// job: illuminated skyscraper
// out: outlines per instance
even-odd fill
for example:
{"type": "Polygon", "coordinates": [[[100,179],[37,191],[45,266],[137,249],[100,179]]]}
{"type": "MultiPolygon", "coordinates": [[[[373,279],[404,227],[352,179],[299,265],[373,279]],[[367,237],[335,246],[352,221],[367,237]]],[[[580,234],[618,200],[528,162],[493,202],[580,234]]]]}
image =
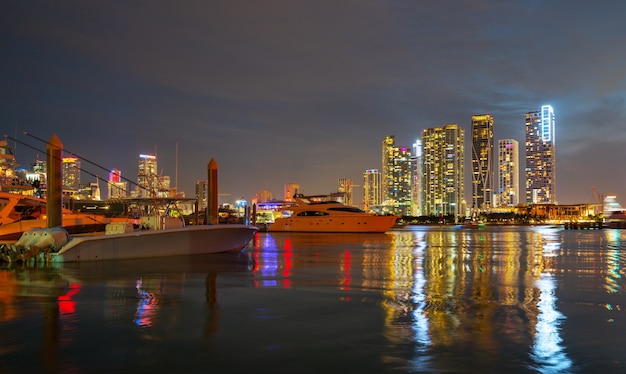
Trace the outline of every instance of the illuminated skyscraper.
{"type": "Polygon", "coordinates": [[[207,207],[208,189],[208,182],[205,178],[205,180],[196,180],[195,187],[195,197],[198,202],[198,212],[204,212],[207,207]]]}
{"type": "Polygon", "coordinates": [[[525,147],[526,153],[526,167],[525,171],[526,179],[526,203],[552,203],[556,204],[555,151],[555,117],[553,109],[550,105],[543,105],[540,111],[532,111],[527,113],[525,121],[526,139],[525,147]]]}
{"type": "Polygon", "coordinates": [[[117,198],[124,197],[128,196],[128,183],[122,180],[121,171],[117,169],[113,169],[109,174],[109,177],[107,185],[108,193],[108,198],[111,199],[117,198]]]}
{"type": "Polygon", "coordinates": [[[382,143],[382,157],[381,180],[381,202],[387,200],[388,190],[388,185],[393,185],[393,177],[390,171],[391,166],[393,163],[393,157],[395,145],[395,137],[392,135],[390,135],[385,137],[382,143]]]}
{"type": "Polygon", "coordinates": [[[153,197],[157,196],[158,188],[157,158],[153,155],[142,154],[139,156],[138,173],[138,197],[153,197]]]}
{"type": "Polygon", "coordinates": [[[498,182],[497,199],[499,207],[515,206],[519,204],[519,142],[513,139],[503,139],[498,141],[498,182]]]}
{"type": "Polygon", "coordinates": [[[418,216],[422,215],[421,210],[421,183],[422,165],[421,161],[422,149],[422,141],[418,139],[413,145],[413,150],[411,159],[412,173],[411,178],[412,182],[411,203],[411,216],[418,216]]]}
{"type": "Polygon", "coordinates": [[[75,157],[63,157],[62,162],[62,185],[64,189],[78,190],[80,187],[80,168],[81,164],[79,159],[75,157]]]}
{"type": "Polygon", "coordinates": [[[422,137],[422,204],[422,215],[451,215],[458,216],[464,214],[464,130],[456,124],[449,124],[439,128],[431,128],[423,130],[422,137]]]}
{"type": "Polygon", "coordinates": [[[353,184],[351,179],[344,178],[340,178],[338,182],[338,193],[342,194],[343,196],[343,203],[347,205],[353,205],[353,184]]]}
{"type": "Polygon", "coordinates": [[[389,207],[390,211],[394,214],[399,215],[411,215],[411,152],[409,148],[396,146],[394,136],[387,136],[383,141],[382,154],[383,158],[382,167],[383,172],[381,176],[383,184],[383,204],[389,207]]]}
{"type": "Polygon", "coordinates": [[[481,115],[473,115],[471,124],[472,138],[471,158],[472,164],[472,211],[485,212],[490,210],[493,202],[494,182],[494,131],[493,132],[494,119],[492,115],[487,114],[481,115]]]}
{"type": "Polygon", "coordinates": [[[372,211],[375,206],[379,206],[381,203],[381,176],[380,172],[376,169],[367,169],[363,174],[364,202],[364,211],[372,211]]]}

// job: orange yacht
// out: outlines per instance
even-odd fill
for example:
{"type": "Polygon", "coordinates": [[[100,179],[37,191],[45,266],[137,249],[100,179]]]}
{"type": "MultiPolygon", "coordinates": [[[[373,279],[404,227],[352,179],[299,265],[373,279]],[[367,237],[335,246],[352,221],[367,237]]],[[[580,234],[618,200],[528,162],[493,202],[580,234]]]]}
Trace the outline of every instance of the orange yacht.
{"type": "Polygon", "coordinates": [[[322,196],[304,196],[300,194],[294,196],[294,201],[286,210],[287,216],[276,218],[274,222],[269,225],[267,232],[309,232],[332,233],[383,233],[389,230],[396,222],[399,217],[390,215],[386,216],[367,213],[360,209],[346,205],[336,201],[321,200],[322,196]]]}

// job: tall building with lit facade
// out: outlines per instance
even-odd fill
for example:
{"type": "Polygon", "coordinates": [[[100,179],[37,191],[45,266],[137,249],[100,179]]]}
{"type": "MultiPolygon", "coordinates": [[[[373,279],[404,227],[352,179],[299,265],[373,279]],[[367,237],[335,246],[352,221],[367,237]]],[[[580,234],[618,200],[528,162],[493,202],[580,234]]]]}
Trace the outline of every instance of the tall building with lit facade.
{"type": "Polygon", "coordinates": [[[492,208],[494,188],[494,133],[493,129],[494,123],[494,119],[492,115],[488,114],[473,115],[471,121],[472,140],[471,147],[472,177],[472,210],[475,212],[487,212],[492,208]]]}
{"type": "Polygon", "coordinates": [[[352,179],[340,178],[338,182],[338,188],[337,192],[343,196],[342,202],[347,205],[353,206],[353,186],[352,179]]]}
{"type": "Polygon", "coordinates": [[[498,172],[497,207],[511,207],[519,204],[519,142],[513,139],[503,139],[498,141],[498,172]]]}
{"type": "Polygon", "coordinates": [[[207,207],[208,201],[207,203],[208,195],[208,180],[197,180],[195,184],[195,198],[198,202],[198,212],[204,212],[207,207]]]}
{"type": "Polygon", "coordinates": [[[422,165],[421,161],[422,149],[422,141],[418,139],[413,145],[413,150],[411,158],[412,173],[411,178],[412,182],[411,191],[411,216],[421,216],[421,183],[422,165]]]}
{"type": "Polygon", "coordinates": [[[75,157],[62,157],[62,185],[63,189],[75,190],[77,191],[80,187],[80,171],[81,163],[79,159],[75,157]]]}
{"type": "Polygon", "coordinates": [[[381,176],[382,180],[383,205],[386,205],[391,213],[398,215],[411,215],[411,150],[407,147],[395,146],[395,136],[387,136],[383,141],[382,154],[383,158],[382,167],[383,172],[381,176]]]}
{"type": "Polygon", "coordinates": [[[431,128],[423,130],[422,135],[422,215],[453,215],[457,217],[464,214],[465,207],[464,194],[464,130],[456,124],[447,124],[440,128],[431,128]]]}
{"type": "Polygon", "coordinates": [[[555,117],[553,109],[550,105],[543,105],[540,110],[533,111],[526,113],[525,120],[525,127],[526,139],[525,143],[526,159],[525,178],[526,176],[526,204],[557,203],[556,196],[556,184],[555,169],[556,165],[555,154],[555,117]]]}
{"type": "Polygon", "coordinates": [[[108,198],[111,199],[126,197],[128,196],[128,183],[122,180],[121,171],[117,169],[110,170],[107,186],[108,194],[108,198]]]}
{"type": "Polygon", "coordinates": [[[284,187],[284,201],[285,201],[289,202],[294,201],[293,196],[297,193],[301,193],[300,189],[300,185],[296,183],[286,183],[284,187]]]}
{"type": "Polygon", "coordinates": [[[142,154],[139,156],[138,171],[138,186],[137,195],[144,198],[157,196],[159,182],[157,170],[157,159],[155,155],[142,154]]]}
{"type": "Polygon", "coordinates": [[[374,207],[381,205],[381,176],[380,172],[376,169],[367,169],[363,174],[363,185],[364,193],[363,200],[364,210],[369,212],[374,210],[374,207]]]}

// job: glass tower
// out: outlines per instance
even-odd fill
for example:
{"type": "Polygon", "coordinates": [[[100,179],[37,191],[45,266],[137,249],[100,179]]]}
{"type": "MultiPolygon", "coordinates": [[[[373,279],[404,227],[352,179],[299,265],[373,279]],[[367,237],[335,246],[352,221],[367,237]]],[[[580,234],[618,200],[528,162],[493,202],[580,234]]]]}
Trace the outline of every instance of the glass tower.
{"type": "Polygon", "coordinates": [[[486,212],[491,209],[493,200],[494,184],[494,172],[493,168],[494,162],[494,130],[493,132],[494,119],[492,115],[487,114],[481,115],[473,115],[471,124],[472,136],[471,158],[472,164],[472,210],[479,212],[486,212]]]}
{"type": "Polygon", "coordinates": [[[395,145],[395,140],[393,136],[388,136],[384,139],[382,152],[383,154],[382,172],[383,192],[383,204],[389,207],[393,214],[400,215],[411,215],[411,150],[407,147],[400,147],[395,145]]]}
{"type": "Polygon", "coordinates": [[[555,117],[553,109],[550,105],[543,105],[540,110],[537,110],[526,113],[525,122],[526,141],[525,145],[526,155],[526,166],[525,170],[526,182],[526,203],[531,204],[551,203],[556,204],[555,153],[555,117]]]}

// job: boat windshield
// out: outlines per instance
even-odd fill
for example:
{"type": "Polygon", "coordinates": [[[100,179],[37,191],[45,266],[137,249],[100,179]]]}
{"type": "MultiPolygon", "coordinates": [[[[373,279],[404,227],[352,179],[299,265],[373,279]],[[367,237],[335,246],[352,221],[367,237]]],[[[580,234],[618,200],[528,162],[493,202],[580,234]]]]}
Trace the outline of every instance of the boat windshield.
{"type": "Polygon", "coordinates": [[[349,206],[344,206],[346,207],[331,207],[327,209],[330,211],[348,212],[359,213],[363,213],[364,211],[358,208],[349,206]]]}
{"type": "Polygon", "coordinates": [[[328,213],[321,211],[302,211],[297,214],[297,216],[323,216],[328,215],[328,213]]]}

